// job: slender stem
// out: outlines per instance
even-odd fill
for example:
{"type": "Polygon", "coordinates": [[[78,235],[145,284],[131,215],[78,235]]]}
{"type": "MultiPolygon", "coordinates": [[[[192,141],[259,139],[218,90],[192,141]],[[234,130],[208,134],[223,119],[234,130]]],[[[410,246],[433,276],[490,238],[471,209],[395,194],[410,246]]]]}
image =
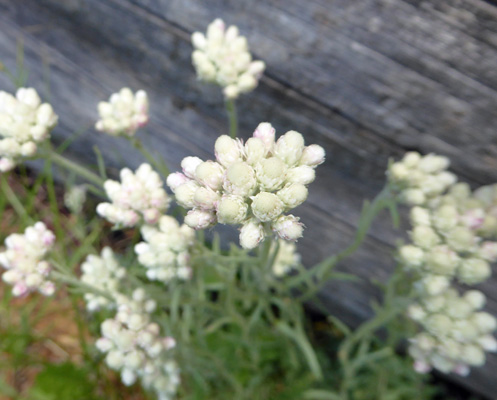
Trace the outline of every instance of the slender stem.
{"type": "Polygon", "coordinates": [[[104,179],[97,175],[97,174],[82,166],[55,152],[51,150],[48,156],[49,159],[60,166],[73,172],[81,177],[98,186],[103,188],[104,179]]]}
{"type": "Polygon", "coordinates": [[[397,215],[392,211],[395,207],[395,199],[392,195],[390,186],[387,184],[379,194],[375,198],[372,203],[365,203],[360,217],[357,231],[353,241],[348,247],[339,253],[329,257],[313,267],[307,272],[304,272],[302,277],[297,277],[296,282],[292,286],[297,285],[310,278],[312,278],[311,282],[318,281],[314,286],[300,297],[299,300],[304,301],[315,295],[326,283],[333,273],[333,269],[339,262],[353,254],[361,245],[370,229],[375,217],[384,209],[390,209],[393,215],[397,215]]]}
{"type": "Polygon", "coordinates": [[[160,163],[144,146],[142,142],[136,137],[128,137],[130,141],[135,148],[140,151],[147,161],[155,167],[164,177],[168,176],[170,172],[168,168],[164,163],[160,163]]]}
{"type": "Polygon", "coordinates": [[[32,220],[29,216],[26,210],[17,196],[11,188],[8,183],[4,175],[0,174],[2,189],[6,197],[18,215],[23,219],[29,222],[32,222],[32,220]]]}
{"type": "Polygon", "coordinates": [[[237,136],[238,126],[237,113],[235,101],[232,99],[227,99],[225,103],[226,110],[228,115],[229,123],[229,130],[231,138],[236,138],[237,136]]]}

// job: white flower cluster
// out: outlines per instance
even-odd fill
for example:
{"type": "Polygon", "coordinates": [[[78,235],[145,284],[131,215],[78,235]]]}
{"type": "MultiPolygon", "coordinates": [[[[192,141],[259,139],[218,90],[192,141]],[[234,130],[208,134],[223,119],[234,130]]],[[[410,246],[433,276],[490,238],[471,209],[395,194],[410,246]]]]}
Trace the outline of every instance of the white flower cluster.
{"type": "Polygon", "coordinates": [[[449,289],[442,294],[427,298],[409,309],[410,316],[426,330],[410,340],[409,352],[415,360],[415,369],[419,372],[424,373],[430,371],[432,367],[446,373],[452,372],[462,375],[468,375],[470,366],[482,366],[485,362],[485,351],[497,352],[497,342],[492,335],[497,326],[497,321],[492,315],[485,312],[479,311],[485,303],[485,297],[481,292],[473,290],[466,292],[462,297],[453,289],[449,289]]]}
{"type": "Polygon", "coordinates": [[[147,268],[147,277],[151,280],[158,280],[166,283],[175,278],[188,280],[191,276],[189,249],[193,243],[194,239],[194,232],[188,225],[181,225],[172,217],[165,215],[160,218],[158,222],[158,227],[146,225],[141,228],[141,232],[145,242],[138,243],[135,247],[135,251],[141,264],[147,268]]]}
{"type": "Polygon", "coordinates": [[[466,376],[471,366],[481,366],[485,361],[485,351],[497,351],[497,342],[491,334],[497,326],[495,318],[480,310],[486,301],[482,293],[472,290],[461,296],[451,286],[454,280],[469,286],[485,281],[491,274],[491,263],[497,261],[497,242],[484,239],[495,238],[497,223],[493,207],[496,192],[487,188],[481,188],[473,193],[467,184],[457,183],[457,178],[446,170],[449,164],[448,158],[431,154],[423,157],[416,153],[408,153],[401,162],[394,163],[389,167],[388,176],[400,192],[401,198],[411,206],[410,217],[412,228],[410,235],[412,243],[399,247],[399,260],[407,269],[416,272],[415,288],[419,300],[409,310],[410,317],[419,323],[424,330],[412,339],[409,351],[415,359],[415,368],[420,372],[428,372],[432,367],[446,373],[453,372],[466,376]]]}
{"type": "MultiPolygon", "coordinates": [[[[287,274],[301,262],[301,257],[299,253],[297,253],[295,243],[285,241],[280,239],[278,240],[279,244],[278,252],[274,260],[272,268],[273,274],[278,277],[281,277],[287,274]]],[[[273,251],[276,246],[276,242],[273,242],[271,251],[273,251]]]]}
{"type": "Polygon", "coordinates": [[[439,294],[450,286],[452,278],[456,278],[459,282],[470,285],[482,282],[490,276],[491,272],[490,262],[497,261],[497,255],[491,250],[497,246],[495,242],[483,242],[473,228],[473,223],[461,215],[455,205],[441,203],[439,206],[430,209],[417,206],[411,209],[411,221],[413,228],[410,234],[412,243],[399,248],[399,260],[408,268],[418,271],[421,278],[418,283],[424,292],[429,295],[439,294]]]}
{"type": "Polygon", "coordinates": [[[2,278],[5,282],[13,286],[12,292],[14,296],[22,296],[31,292],[37,291],[46,296],[52,295],[55,290],[55,284],[47,279],[51,271],[51,266],[44,258],[51,249],[55,240],[54,234],[46,228],[45,224],[41,222],[37,222],[34,226],[28,227],[23,234],[13,234],[7,237],[5,241],[6,250],[0,254],[0,264],[7,270],[3,273],[2,278]]]}
{"type": "Polygon", "coordinates": [[[0,172],[4,172],[13,168],[21,158],[34,156],[37,150],[37,144],[48,138],[50,132],[56,124],[58,120],[57,116],[54,112],[51,105],[47,103],[41,103],[41,99],[34,88],[19,88],[15,96],[0,90],[0,172]]]}
{"type": "MultiPolygon", "coordinates": [[[[126,273],[125,269],[119,265],[111,248],[106,247],[101,251],[101,256],[93,255],[89,255],[81,266],[82,274],[80,278],[82,282],[95,288],[107,294],[114,299],[119,295],[119,287],[121,280],[125,277],[126,273]]],[[[84,297],[86,301],[88,311],[95,311],[104,308],[112,309],[116,306],[115,301],[111,301],[107,297],[93,293],[85,293],[84,297]]]]}
{"type": "Polygon", "coordinates": [[[158,173],[154,171],[149,164],[143,164],[133,173],[130,169],[125,168],[120,171],[121,183],[113,180],[107,180],[104,184],[105,190],[112,203],[102,203],[97,206],[97,213],[111,222],[119,226],[130,227],[134,226],[141,221],[141,217],[147,224],[156,224],[162,213],[168,209],[170,200],[163,187],[163,183],[158,173]]]}
{"type": "Polygon", "coordinates": [[[129,88],[123,88],[117,93],[112,94],[108,102],[100,102],[98,105],[99,114],[101,119],[96,122],[95,128],[99,131],[105,132],[114,136],[133,136],[139,128],[145,127],[149,120],[148,110],[149,104],[146,92],[142,90],[137,91],[135,95],[129,88]]]}
{"type": "Polygon", "coordinates": [[[324,149],[317,145],[305,146],[303,136],[295,131],[290,131],[283,135],[275,142],[275,129],[268,123],[261,123],[244,145],[240,140],[231,138],[225,135],[219,137],[215,144],[216,161],[203,161],[197,157],[186,157],[182,162],[183,173],[173,173],[168,176],[167,183],[175,194],[177,202],[189,210],[184,223],[195,229],[204,229],[218,222],[223,224],[242,225],[240,232],[240,243],[243,248],[250,249],[254,248],[272,231],[279,237],[285,240],[295,241],[302,236],[303,226],[297,217],[283,214],[299,205],[307,199],[308,193],[307,185],[315,179],[314,168],[323,162],[325,157],[324,149]]]}
{"type": "Polygon", "coordinates": [[[428,201],[441,195],[448,188],[455,183],[457,179],[455,175],[447,171],[450,163],[449,159],[445,157],[433,154],[422,156],[416,152],[408,152],[401,161],[393,163],[390,165],[387,173],[389,180],[401,190],[401,196],[403,201],[410,205],[425,205],[428,201]]]}
{"type": "Polygon", "coordinates": [[[180,380],[179,369],[172,357],[171,351],[175,346],[175,340],[170,337],[161,337],[159,325],[151,321],[149,313],[155,308],[155,304],[146,298],[144,289],[136,289],[131,299],[119,295],[118,302],[118,310],[115,318],[105,320],[101,326],[102,337],[96,341],[96,346],[101,352],[106,353],[106,363],[110,368],[120,372],[123,383],[128,386],[134,384],[139,378],[145,388],[155,391],[160,400],[170,400],[175,396],[180,380]]]}
{"type": "Polygon", "coordinates": [[[239,94],[252,91],[257,85],[259,79],[265,68],[265,63],[261,61],[253,61],[248,46],[246,38],[240,35],[237,26],[231,26],[226,29],[224,22],[220,19],[215,19],[208,27],[206,35],[196,31],[192,36],[192,43],[195,49],[192,55],[192,60],[199,79],[217,84],[224,88],[224,94],[226,98],[233,99],[237,98],[239,94]]]}

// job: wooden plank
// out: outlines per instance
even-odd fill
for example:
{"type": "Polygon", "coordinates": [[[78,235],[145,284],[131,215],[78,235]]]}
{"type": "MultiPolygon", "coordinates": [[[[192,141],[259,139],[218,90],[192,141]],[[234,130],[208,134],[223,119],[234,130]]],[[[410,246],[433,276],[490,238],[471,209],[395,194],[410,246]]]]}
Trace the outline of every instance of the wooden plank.
{"type": "MultiPolygon", "coordinates": [[[[251,2],[133,0],[74,0],[61,2],[53,0],[26,0],[15,2],[0,0],[0,59],[10,67],[14,65],[16,38],[24,36],[31,84],[40,88],[44,78],[41,66],[43,59],[50,63],[50,88],[52,102],[62,121],[54,133],[54,141],[59,142],[71,132],[85,126],[91,126],[96,118],[96,103],[124,85],[147,90],[152,100],[152,120],[143,139],[147,146],[163,155],[173,169],[177,169],[182,158],[188,154],[209,158],[215,138],[227,130],[220,91],[196,82],[190,60],[189,32],[202,29],[218,15],[240,26],[257,54],[268,63],[268,72],[258,90],[240,99],[239,106],[242,137],[248,137],[259,122],[269,119],[281,133],[293,128],[304,133],[309,143],[319,143],[327,149],[328,161],[318,169],[318,181],[311,186],[309,202],[297,210],[308,228],[299,246],[309,266],[350,243],[363,199],[372,197],[381,187],[388,156],[398,156],[407,148],[441,152],[453,157],[455,169],[473,183],[495,181],[495,106],[497,79],[488,66],[495,57],[495,8],[478,1],[470,1],[464,7],[456,0],[447,1],[442,9],[436,1],[310,1],[303,3],[296,0],[258,2],[254,8],[251,2]],[[484,24],[483,33],[475,33],[477,24],[464,13],[450,17],[449,9],[468,11],[484,24]],[[471,50],[472,62],[464,56],[466,47],[471,50]]],[[[365,280],[360,284],[332,284],[321,294],[327,305],[349,323],[353,324],[369,316],[369,299],[377,293],[369,281],[374,278],[385,279],[393,268],[392,249],[399,232],[392,231],[388,218],[381,218],[359,252],[340,269],[353,272],[365,280]]],[[[71,156],[85,162],[93,162],[92,145],[97,144],[106,151],[106,157],[114,171],[123,165],[137,166],[142,160],[125,141],[107,137],[90,129],[75,142],[71,156]]],[[[463,382],[477,392],[491,394],[497,389],[491,375],[497,366],[497,358],[492,356],[484,369],[474,370],[470,379],[463,382]]],[[[482,287],[489,296],[489,310],[497,313],[497,294],[491,289],[496,283],[495,277],[482,287]]],[[[8,82],[1,76],[0,88],[9,88],[8,82]]]]}

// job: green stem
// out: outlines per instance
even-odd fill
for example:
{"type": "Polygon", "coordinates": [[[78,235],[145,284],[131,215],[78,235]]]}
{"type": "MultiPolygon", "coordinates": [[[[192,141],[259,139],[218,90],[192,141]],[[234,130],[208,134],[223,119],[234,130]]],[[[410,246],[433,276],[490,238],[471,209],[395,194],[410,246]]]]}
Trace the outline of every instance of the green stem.
{"type": "Polygon", "coordinates": [[[360,217],[356,234],[352,243],[345,249],[339,253],[329,257],[317,264],[309,270],[296,278],[290,288],[294,287],[311,278],[313,282],[318,281],[312,288],[301,296],[298,300],[306,301],[317,293],[326,283],[328,279],[332,276],[334,267],[341,261],[350,256],[360,247],[370,229],[375,218],[383,209],[390,209],[394,220],[394,225],[397,225],[396,217],[395,202],[395,198],[392,194],[390,186],[387,184],[379,194],[375,198],[372,203],[366,202],[363,207],[360,217]]]}
{"type": "Polygon", "coordinates": [[[23,205],[9,185],[6,179],[4,174],[0,174],[2,189],[6,197],[18,215],[24,220],[30,223],[33,221],[31,219],[23,205]]]}
{"type": "Polygon", "coordinates": [[[168,168],[164,163],[160,163],[144,146],[142,142],[136,137],[127,137],[135,148],[144,156],[146,160],[158,170],[163,177],[167,177],[170,172],[168,168]]]}
{"type": "Polygon", "coordinates": [[[228,115],[229,123],[229,127],[230,137],[234,139],[235,138],[237,137],[238,126],[237,113],[235,101],[232,99],[227,99],[225,103],[226,110],[228,115]]]}
{"type": "Polygon", "coordinates": [[[72,171],[76,174],[99,187],[103,187],[104,179],[99,176],[95,173],[84,167],[51,150],[49,154],[48,153],[48,158],[60,166],[68,170],[72,171]]]}

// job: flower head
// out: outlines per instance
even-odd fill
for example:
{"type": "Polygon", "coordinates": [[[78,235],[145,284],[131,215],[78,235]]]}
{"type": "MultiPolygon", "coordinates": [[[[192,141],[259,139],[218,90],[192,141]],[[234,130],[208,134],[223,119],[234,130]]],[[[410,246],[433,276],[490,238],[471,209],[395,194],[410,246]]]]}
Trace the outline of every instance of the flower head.
{"type": "Polygon", "coordinates": [[[324,161],[324,150],[318,145],[305,146],[302,134],[291,130],[275,141],[275,129],[268,123],[260,123],[253,135],[244,145],[240,140],[224,136],[218,138],[215,144],[216,161],[203,161],[195,157],[187,157],[182,161],[183,172],[171,174],[166,181],[175,194],[177,202],[184,207],[190,209],[184,222],[195,229],[202,229],[218,223],[240,225],[240,242],[243,247],[249,249],[256,247],[264,238],[272,233],[285,240],[295,241],[302,235],[303,227],[298,218],[286,213],[304,202],[309,194],[306,186],[315,179],[314,168],[324,161]]]}
{"type": "Polygon", "coordinates": [[[149,119],[148,110],[148,98],[146,92],[141,89],[134,94],[129,88],[123,88],[117,93],[112,94],[108,102],[100,102],[98,105],[98,110],[100,117],[95,126],[96,129],[114,136],[133,136],[139,128],[143,127],[147,124],[149,119]]]}
{"type": "Polygon", "coordinates": [[[195,49],[192,54],[192,61],[199,79],[208,82],[213,82],[224,88],[224,94],[226,98],[235,99],[242,93],[252,91],[257,85],[259,79],[266,67],[263,61],[253,61],[248,46],[246,38],[240,35],[237,26],[231,26],[227,28],[221,19],[216,19],[208,26],[206,34],[195,32],[192,36],[192,43],[195,49]]]}
{"type": "Polygon", "coordinates": [[[189,279],[191,274],[189,249],[193,243],[194,237],[194,231],[187,225],[179,225],[175,219],[169,216],[162,216],[158,223],[158,227],[155,227],[146,225],[141,228],[142,235],[145,241],[137,244],[135,248],[140,263],[147,268],[147,277],[151,280],[158,280],[163,282],[167,282],[175,278],[184,279],[189,279]]]}
{"type": "Polygon", "coordinates": [[[110,203],[102,203],[97,206],[97,213],[113,223],[121,226],[130,227],[134,226],[142,220],[149,224],[156,224],[162,213],[166,211],[169,207],[170,199],[163,188],[163,183],[158,173],[154,171],[149,164],[142,164],[134,173],[126,167],[120,171],[121,181],[108,180],[104,183],[104,187],[108,196],[112,202],[110,203]]]}
{"type": "Polygon", "coordinates": [[[37,150],[37,145],[49,137],[50,132],[57,123],[58,117],[54,112],[51,105],[47,103],[42,103],[40,98],[35,89],[31,88],[19,88],[16,93],[15,97],[8,93],[0,90],[0,172],[4,172],[13,168],[17,162],[26,157],[31,157],[35,155],[37,150]]]}
{"type": "Polygon", "coordinates": [[[13,286],[12,293],[16,296],[22,296],[32,292],[37,291],[46,296],[52,295],[55,290],[55,286],[53,282],[49,280],[49,275],[51,271],[51,266],[44,258],[51,249],[55,240],[54,234],[46,228],[45,224],[41,222],[37,222],[34,226],[28,227],[23,234],[13,234],[7,237],[5,241],[6,250],[0,254],[0,264],[7,270],[3,273],[2,278],[5,282],[13,286]]]}

